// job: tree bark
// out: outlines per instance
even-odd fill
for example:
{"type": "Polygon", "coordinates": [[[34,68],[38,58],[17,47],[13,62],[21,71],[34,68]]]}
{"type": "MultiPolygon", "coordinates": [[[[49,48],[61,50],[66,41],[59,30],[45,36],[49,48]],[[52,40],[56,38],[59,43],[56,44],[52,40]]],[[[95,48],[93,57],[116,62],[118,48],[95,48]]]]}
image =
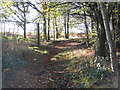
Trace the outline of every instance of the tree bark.
{"type": "Polygon", "coordinates": [[[104,25],[105,29],[106,36],[108,43],[110,55],[111,62],[111,66],[112,70],[114,73],[113,82],[113,86],[114,88],[118,88],[118,65],[116,57],[116,53],[114,45],[114,40],[113,42],[112,36],[110,32],[110,27],[108,22],[108,18],[106,17],[108,17],[106,11],[105,10],[104,3],[100,2],[100,8],[102,15],[104,25]]]}
{"type": "Polygon", "coordinates": [[[39,23],[37,23],[37,32],[38,44],[38,48],[40,45],[40,32],[39,27],[39,23]]]}
{"type": "Polygon", "coordinates": [[[120,27],[120,2],[117,3],[117,9],[118,11],[117,16],[118,14],[117,19],[118,17],[117,21],[118,19],[117,24],[117,32],[118,30],[117,35],[118,33],[117,37],[119,37],[120,35],[120,29],[119,31],[120,27]]]}
{"type": "Polygon", "coordinates": [[[24,29],[24,38],[26,38],[26,21],[24,21],[24,27],[23,25],[24,29]]]}
{"type": "Polygon", "coordinates": [[[47,39],[46,28],[46,14],[47,6],[47,2],[42,1],[44,2],[42,2],[43,14],[43,22],[44,20],[43,27],[44,37],[44,41],[48,40],[47,39]]]}
{"type": "MultiPolygon", "coordinates": [[[[94,29],[93,24],[94,20],[93,22],[92,13],[91,16],[91,27],[92,33],[94,33],[94,29]]],[[[93,35],[92,37],[94,38],[93,35]]]]}
{"type": "Polygon", "coordinates": [[[69,38],[69,12],[67,12],[67,33],[66,38],[69,38]]]}
{"type": "MultiPolygon", "coordinates": [[[[106,45],[105,42],[106,44],[106,39],[105,30],[103,22],[101,13],[99,9],[99,7],[96,13],[95,11],[95,17],[97,26],[96,24],[97,38],[96,52],[96,56],[106,57],[106,51],[107,53],[106,49],[106,45]]],[[[96,6],[96,8],[97,8],[97,7],[96,6]]]]}
{"type": "Polygon", "coordinates": [[[67,34],[66,23],[66,13],[64,16],[64,22],[65,34],[65,38],[67,38],[67,34]]]}
{"type": "Polygon", "coordinates": [[[48,16],[48,40],[50,40],[50,18],[48,16]]]}
{"type": "Polygon", "coordinates": [[[56,17],[54,17],[55,21],[55,25],[56,33],[56,38],[58,39],[59,38],[59,34],[58,30],[56,17]]]}
{"type": "Polygon", "coordinates": [[[26,38],[26,14],[25,10],[26,12],[25,7],[23,3],[24,12],[23,10],[24,18],[24,22],[23,26],[24,28],[24,38],[26,38]]]}
{"type": "Polygon", "coordinates": [[[100,27],[99,31],[100,29],[99,34],[99,56],[106,57],[106,43],[105,45],[106,41],[106,38],[104,25],[102,21],[102,18],[99,19],[101,19],[100,22],[100,27]]]}
{"type": "Polygon", "coordinates": [[[86,30],[86,39],[87,37],[86,43],[87,47],[89,44],[89,34],[88,29],[89,31],[86,19],[86,12],[84,10],[84,23],[86,30]]]}
{"type": "Polygon", "coordinates": [[[46,17],[44,15],[43,20],[44,22],[43,27],[44,39],[45,42],[47,40],[46,31],[46,17]]]}
{"type": "Polygon", "coordinates": [[[55,42],[55,19],[53,17],[53,39],[55,42]]]}
{"type": "Polygon", "coordinates": [[[4,21],[4,36],[6,33],[5,34],[6,31],[6,26],[4,21]]]}

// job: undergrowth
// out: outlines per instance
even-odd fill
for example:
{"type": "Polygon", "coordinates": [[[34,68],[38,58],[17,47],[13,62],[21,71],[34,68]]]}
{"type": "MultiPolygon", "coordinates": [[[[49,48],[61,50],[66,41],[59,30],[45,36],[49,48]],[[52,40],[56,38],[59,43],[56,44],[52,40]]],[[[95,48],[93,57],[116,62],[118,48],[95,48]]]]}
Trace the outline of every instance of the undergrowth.
{"type": "MultiPolygon", "coordinates": [[[[74,51],[66,51],[61,53],[60,53],[53,57],[51,60],[56,60],[57,62],[62,61],[64,64],[66,60],[67,61],[69,61],[65,64],[61,66],[64,66],[64,71],[67,72],[63,75],[66,77],[71,79],[72,83],[73,83],[71,87],[76,88],[108,88],[110,86],[111,82],[110,78],[112,73],[111,70],[110,65],[110,61],[108,57],[104,58],[105,57],[99,57],[89,58],[89,61],[88,58],[82,57],[77,57],[76,55],[72,53],[74,51]]],[[[59,66],[58,69],[60,68],[59,66]]]]}
{"type": "Polygon", "coordinates": [[[3,71],[7,70],[11,70],[16,67],[18,66],[23,67],[27,66],[29,63],[27,62],[23,56],[23,52],[20,48],[12,47],[8,47],[10,46],[3,43],[5,43],[9,41],[11,42],[6,44],[8,44],[13,43],[12,38],[13,37],[5,36],[2,38],[3,44],[4,46],[3,45],[2,52],[2,67],[3,71]]]}

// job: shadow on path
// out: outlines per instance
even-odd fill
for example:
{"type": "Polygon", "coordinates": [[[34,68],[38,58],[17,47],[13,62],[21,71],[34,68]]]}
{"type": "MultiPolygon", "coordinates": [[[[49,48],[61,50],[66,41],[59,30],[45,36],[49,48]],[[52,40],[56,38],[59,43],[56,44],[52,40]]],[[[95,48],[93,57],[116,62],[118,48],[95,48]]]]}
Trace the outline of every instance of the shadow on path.
{"type": "Polygon", "coordinates": [[[54,42],[50,45],[46,46],[42,46],[42,44],[38,49],[42,50],[46,50],[50,53],[45,55],[43,54],[37,53],[33,51],[28,50],[28,51],[23,52],[24,54],[24,58],[30,63],[29,66],[25,67],[26,68],[19,67],[19,72],[15,72],[12,79],[9,84],[9,88],[60,88],[71,87],[72,83],[70,78],[64,77],[64,76],[67,72],[62,71],[65,69],[64,63],[69,63],[69,61],[65,61],[67,62],[60,60],[56,61],[52,61],[51,58],[52,58],[56,55],[67,50],[80,49],[81,46],[85,47],[85,43],[83,42],[77,42],[73,40],[74,41],[67,40],[69,41],[58,41],[54,42]]]}

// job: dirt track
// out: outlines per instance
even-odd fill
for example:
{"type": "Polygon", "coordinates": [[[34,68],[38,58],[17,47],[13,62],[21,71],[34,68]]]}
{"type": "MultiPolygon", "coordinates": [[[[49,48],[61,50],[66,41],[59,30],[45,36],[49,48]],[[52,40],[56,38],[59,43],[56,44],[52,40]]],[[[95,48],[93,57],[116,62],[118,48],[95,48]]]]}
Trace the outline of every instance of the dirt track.
{"type": "MultiPolygon", "coordinates": [[[[12,73],[11,79],[7,82],[6,80],[6,85],[3,85],[3,87],[14,88],[53,88],[66,87],[70,87],[71,85],[70,80],[69,78],[65,78],[64,76],[64,72],[60,71],[57,71],[53,69],[57,66],[55,65],[59,65],[59,63],[54,61],[49,60],[55,55],[56,55],[61,52],[69,49],[75,49],[79,48],[76,46],[80,44],[79,43],[73,42],[67,42],[69,41],[65,42],[64,41],[60,42],[54,42],[52,46],[50,47],[41,46],[40,48],[44,49],[42,50],[47,50],[51,53],[48,55],[43,55],[35,54],[35,52],[33,56],[33,52],[26,52],[23,54],[25,59],[30,63],[29,66],[25,67],[15,67],[18,69],[13,72],[12,73]]],[[[61,68],[62,70],[62,67],[61,68]]]]}
{"type": "MultiPolygon", "coordinates": [[[[28,60],[29,64],[27,67],[16,67],[16,69],[12,72],[10,72],[4,82],[3,87],[4,88],[71,88],[72,84],[72,82],[70,78],[65,77],[63,76],[67,73],[62,70],[64,69],[62,65],[67,62],[65,62],[59,61],[61,62],[55,61],[51,61],[51,58],[58,54],[59,53],[67,50],[74,49],[80,49],[81,46],[80,45],[82,44],[72,41],[60,41],[56,42],[53,42],[51,46],[50,44],[50,47],[46,46],[40,46],[40,49],[49,51],[49,54],[47,55],[38,54],[36,53],[31,51],[23,52],[23,55],[27,62],[28,60]],[[59,69],[56,69],[56,67],[59,67],[59,69]],[[79,45],[80,47],[78,47],[79,45]]],[[[82,45],[83,47],[83,44],[82,45]]]]}

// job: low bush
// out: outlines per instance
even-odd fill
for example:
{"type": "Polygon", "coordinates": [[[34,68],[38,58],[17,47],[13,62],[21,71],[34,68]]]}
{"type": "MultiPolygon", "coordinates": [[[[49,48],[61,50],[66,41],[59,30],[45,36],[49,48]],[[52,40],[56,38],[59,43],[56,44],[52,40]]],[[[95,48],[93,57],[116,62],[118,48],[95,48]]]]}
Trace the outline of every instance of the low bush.
{"type": "Polygon", "coordinates": [[[90,61],[85,60],[83,61],[82,62],[79,67],[80,67],[78,71],[77,69],[77,72],[74,72],[70,73],[70,77],[71,75],[75,86],[75,87],[84,88],[93,88],[97,87],[95,88],[104,87],[104,88],[109,87],[107,86],[111,84],[111,82],[110,78],[112,73],[111,70],[110,66],[110,62],[108,58],[98,57],[96,57],[94,58],[90,61]]]}
{"type": "Polygon", "coordinates": [[[13,44],[16,44],[13,42],[15,42],[12,37],[7,36],[3,36],[2,41],[4,42],[2,42],[4,46],[2,48],[2,67],[3,71],[6,69],[12,69],[17,66],[23,66],[23,67],[28,65],[29,64],[25,59],[23,56],[23,51],[19,48],[17,47],[19,46],[14,47],[15,45],[12,47],[9,46],[11,45],[7,45],[12,43],[13,44]],[[8,43],[6,42],[10,41],[10,43],[8,43]]]}

